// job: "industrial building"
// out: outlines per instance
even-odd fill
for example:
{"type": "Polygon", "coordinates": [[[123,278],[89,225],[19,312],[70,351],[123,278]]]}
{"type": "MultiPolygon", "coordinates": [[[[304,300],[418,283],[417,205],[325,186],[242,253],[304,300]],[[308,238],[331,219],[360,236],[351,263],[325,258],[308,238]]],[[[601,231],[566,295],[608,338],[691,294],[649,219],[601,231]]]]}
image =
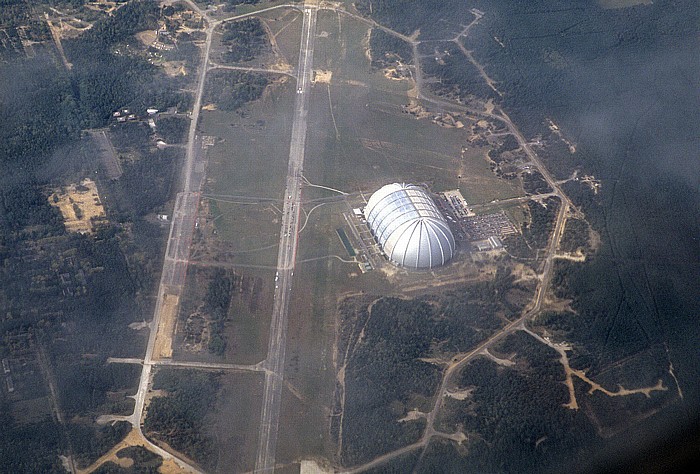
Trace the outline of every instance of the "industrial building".
{"type": "Polygon", "coordinates": [[[426,190],[416,185],[394,183],[382,187],[371,196],[364,210],[366,221],[375,238],[388,258],[400,266],[416,269],[430,268],[442,265],[452,258],[455,250],[455,239],[445,219],[426,190]]]}

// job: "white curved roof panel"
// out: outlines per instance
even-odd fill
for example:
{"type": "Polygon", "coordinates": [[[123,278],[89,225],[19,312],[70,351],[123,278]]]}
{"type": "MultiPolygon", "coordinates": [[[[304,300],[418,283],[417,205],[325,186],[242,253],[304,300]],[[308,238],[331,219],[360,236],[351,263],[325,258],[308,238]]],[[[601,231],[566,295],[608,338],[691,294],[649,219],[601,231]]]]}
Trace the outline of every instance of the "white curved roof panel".
{"type": "Polygon", "coordinates": [[[387,256],[399,265],[411,268],[431,268],[445,263],[454,255],[455,241],[447,223],[426,190],[414,185],[393,183],[382,187],[371,196],[365,208],[365,216],[372,232],[387,256]]]}

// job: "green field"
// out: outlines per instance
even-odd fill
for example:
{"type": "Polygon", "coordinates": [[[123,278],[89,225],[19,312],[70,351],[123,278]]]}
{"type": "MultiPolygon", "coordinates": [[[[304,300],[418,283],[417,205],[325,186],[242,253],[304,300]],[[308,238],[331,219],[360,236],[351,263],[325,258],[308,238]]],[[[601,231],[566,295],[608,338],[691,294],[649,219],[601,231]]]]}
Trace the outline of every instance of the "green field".
{"type": "Polygon", "coordinates": [[[244,268],[238,270],[244,278],[250,278],[256,286],[255,291],[250,294],[234,293],[229,310],[225,333],[227,341],[226,360],[234,363],[247,364],[255,364],[265,359],[268,347],[268,334],[272,308],[274,285],[274,271],[257,269],[244,268]]]}
{"type": "Polygon", "coordinates": [[[251,5],[242,4],[236,5],[232,8],[226,6],[226,2],[210,0],[199,0],[195,2],[201,9],[205,11],[210,18],[217,20],[221,20],[234,17],[267,8],[280,5],[285,3],[285,0],[261,0],[259,3],[251,5]]]}
{"type": "Polygon", "coordinates": [[[230,246],[231,262],[253,265],[274,265],[276,261],[276,245],[279,239],[279,220],[288,160],[293,92],[293,85],[284,77],[280,82],[268,87],[262,98],[241,110],[233,112],[217,110],[203,112],[200,128],[203,135],[216,136],[217,144],[207,150],[209,160],[204,196],[209,206],[209,216],[216,232],[216,239],[230,246]]]}
{"type": "Polygon", "coordinates": [[[245,472],[252,471],[254,467],[257,444],[257,427],[261,405],[263,386],[263,378],[262,374],[244,373],[226,373],[219,378],[220,387],[214,408],[207,415],[207,420],[210,424],[206,434],[216,440],[215,446],[218,461],[215,472],[225,473],[232,472],[245,472]]]}
{"type": "Polygon", "coordinates": [[[268,12],[262,13],[259,17],[266,25],[273,37],[272,41],[273,49],[277,53],[278,57],[294,68],[297,66],[301,36],[302,16],[298,10],[289,8],[281,8],[268,12]]]}
{"type": "Polygon", "coordinates": [[[331,84],[316,83],[313,90],[305,172],[309,181],[349,192],[361,190],[369,194],[385,183],[396,181],[427,183],[436,191],[459,188],[471,204],[523,195],[521,184],[500,179],[493,174],[485,157],[488,147],[462,147],[467,144],[468,133],[465,128],[446,128],[432,123],[426,118],[420,120],[402,110],[401,106],[409,103],[408,91],[411,83],[386,78],[381,71],[372,70],[365,52],[368,27],[359,21],[322,11],[319,15],[318,32],[327,32],[327,37],[318,37],[314,58],[315,69],[332,70],[331,84]]]}

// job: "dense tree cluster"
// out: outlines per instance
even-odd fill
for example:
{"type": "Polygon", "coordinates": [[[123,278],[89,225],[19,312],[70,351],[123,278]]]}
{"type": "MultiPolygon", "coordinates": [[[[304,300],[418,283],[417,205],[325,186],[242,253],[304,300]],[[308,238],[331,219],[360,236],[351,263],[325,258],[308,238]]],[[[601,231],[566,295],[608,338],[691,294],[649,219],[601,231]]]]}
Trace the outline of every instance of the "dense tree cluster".
{"type": "Polygon", "coordinates": [[[429,82],[428,86],[434,91],[439,94],[456,97],[463,101],[467,101],[471,98],[485,99],[498,97],[494,91],[488,86],[480,75],[478,69],[474,66],[454,43],[423,43],[419,49],[426,55],[422,60],[421,65],[425,75],[434,77],[436,81],[429,82]]]}
{"type": "Polygon", "coordinates": [[[212,439],[206,434],[204,417],[214,405],[219,387],[219,374],[201,371],[177,370],[160,370],[154,378],[154,389],[167,391],[167,396],[154,398],[149,405],[143,428],[152,435],[164,440],[175,449],[182,452],[207,468],[215,467],[217,457],[212,439]]]}
{"type": "Polygon", "coordinates": [[[524,190],[526,193],[534,195],[548,193],[553,191],[540,172],[535,170],[536,171],[521,173],[521,177],[523,185],[524,190]]]}
{"type": "Polygon", "coordinates": [[[207,80],[206,99],[210,102],[214,102],[221,110],[238,110],[248,102],[256,100],[261,97],[265,88],[268,84],[268,80],[265,75],[238,71],[228,71],[214,70],[208,75],[207,80]]]}
{"type": "Polygon", "coordinates": [[[183,150],[178,148],[167,148],[159,150],[155,150],[137,161],[125,163],[123,167],[123,173],[119,180],[109,184],[115,203],[114,211],[118,212],[120,220],[142,217],[160,208],[171,197],[171,188],[177,165],[183,157],[183,150]]]}
{"type": "Polygon", "coordinates": [[[419,421],[401,423],[397,422],[411,407],[405,406],[415,394],[430,397],[439,383],[439,371],[437,367],[416,359],[427,355],[431,344],[429,327],[434,316],[433,308],[424,302],[408,301],[392,298],[383,298],[372,305],[371,314],[366,314],[365,338],[355,351],[346,368],[346,399],[343,430],[344,464],[353,465],[415,441],[420,437],[425,422],[419,421]],[[395,412],[390,407],[393,401],[399,404],[395,412]]]}
{"type": "Polygon", "coordinates": [[[531,248],[545,248],[549,240],[550,235],[553,229],[560,203],[559,199],[555,197],[548,197],[541,203],[533,201],[527,201],[530,218],[528,223],[523,230],[523,236],[531,248]]]}
{"type": "Polygon", "coordinates": [[[178,144],[186,141],[190,122],[187,118],[181,117],[169,117],[165,116],[158,119],[157,124],[157,132],[167,144],[178,144]]]}
{"type": "Polygon", "coordinates": [[[121,467],[111,461],[105,463],[93,472],[96,474],[158,474],[163,461],[160,456],[141,446],[129,446],[117,452],[116,456],[121,459],[128,458],[132,460],[133,464],[127,468],[121,467]]]}
{"type": "Polygon", "coordinates": [[[566,222],[564,232],[560,244],[560,250],[567,252],[574,252],[580,249],[586,251],[589,247],[589,225],[585,220],[570,218],[566,222]]]}
{"type": "Polygon", "coordinates": [[[68,424],[67,429],[76,463],[81,466],[88,466],[96,459],[107,452],[119,442],[124,439],[131,429],[130,423],[123,421],[119,421],[113,425],[109,424],[101,427],[96,431],[93,426],[76,422],[68,424]]]}
{"type": "Polygon", "coordinates": [[[251,61],[264,52],[270,49],[265,29],[260,19],[256,18],[246,18],[246,19],[234,22],[225,23],[221,42],[226,47],[226,51],[222,55],[223,60],[230,63],[245,62],[251,61]]]}
{"type": "MultiPolygon", "coordinates": [[[[580,446],[594,438],[594,431],[583,413],[565,408],[563,404],[568,402],[567,390],[563,383],[564,373],[556,352],[523,332],[515,332],[493,349],[514,361],[515,365],[507,368],[485,358],[474,359],[459,375],[458,386],[472,389],[470,396],[462,401],[454,399],[449,400],[442,422],[447,431],[461,428],[465,433],[479,433],[468,445],[469,457],[462,461],[455,460],[453,455],[448,457],[449,461],[469,466],[464,472],[536,472],[545,471],[564,457],[563,452],[569,453],[572,446],[580,446]]],[[[439,462],[437,457],[426,456],[424,468],[439,462]]]]}
{"type": "Polygon", "coordinates": [[[178,84],[167,78],[145,59],[135,55],[126,53],[123,43],[131,38],[137,32],[156,27],[160,10],[158,4],[148,1],[135,1],[127,4],[119,9],[115,14],[95,23],[93,28],[77,39],[64,42],[68,56],[73,65],[72,72],[77,101],[79,105],[81,123],[83,127],[102,127],[110,117],[112,112],[122,107],[127,107],[136,111],[142,111],[152,106],[163,110],[171,106],[183,108],[190,104],[187,94],[179,91],[178,84]]]}
{"type": "Polygon", "coordinates": [[[8,405],[3,403],[0,407],[0,422],[4,428],[0,432],[0,471],[11,473],[62,472],[62,467],[58,456],[62,451],[62,436],[57,425],[50,418],[34,424],[20,424],[15,422],[10,414],[8,405]]]}
{"type": "Polygon", "coordinates": [[[48,58],[43,57],[30,61],[16,61],[10,64],[0,64],[0,112],[3,117],[3,125],[0,129],[0,168],[4,174],[10,172],[16,175],[17,169],[33,172],[58,148],[79,138],[80,128],[78,111],[79,106],[76,102],[69,77],[56,69],[56,65],[48,58]]]}
{"type": "Polygon", "coordinates": [[[218,355],[223,355],[226,348],[226,342],[224,334],[224,328],[231,300],[231,294],[233,287],[233,283],[225,270],[221,269],[217,269],[210,281],[204,301],[204,312],[208,314],[210,318],[210,339],[208,347],[209,351],[218,355]]]}
{"type": "Polygon", "coordinates": [[[73,67],[69,72],[61,69],[53,58],[44,53],[30,60],[16,60],[0,66],[0,111],[5,119],[0,131],[0,168],[4,173],[34,172],[51,157],[56,150],[77,140],[81,128],[104,126],[113,111],[121,107],[128,107],[141,112],[152,105],[162,109],[172,106],[187,108],[190,103],[189,95],[181,91],[176,81],[167,78],[144,59],[120,50],[121,43],[143,29],[154,27],[159,10],[155,3],[142,1],[128,3],[114,14],[95,22],[92,28],[77,39],[64,41],[65,48],[73,67]]]}
{"type": "MultiPolygon", "coordinates": [[[[61,215],[59,211],[49,205],[45,195],[34,182],[24,186],[10,186],[0,190],[0,243],[10,245],[16,237],[16,233],[29,228],[33,228],[32,234],[37,237],[41,237],[61,233],[64,229],[61,215]]],[[[0,255],[5,253],[0,249],[0,255]]]]}
{"type": "Polygon", "coordinates": [[[385,67],[398,61],[405,65],[412,63],[413,59],[413,52],[410,44],[390,34],[379,28],[375,28],[371,30],[370,41],[370,48],[372,59],[372,66],[376,68],[385,67]]]}
{"type": "Polygon", "coordinates": [[[523,309],[508,302],[508,291],[514,287],[513,276],[501,269],[494,281],[468,285],[440,294],[414,299],[380,298],[368,306],[367,299],[347,300],[341,310],[343,317],[343,345],[349,344],[353,355],[347,363],[346,372],[344,424],[343,429],[343,461],[345,465],[357,464],[417,440],[425,426],[422,419],[404,422],[397,422],[420,403],[415,400],[429,400],[437,386],[441,372],[438,366],[424,362],[421,358],[448,357],[452,354],[466,351],[501,327],[504,319],[523,309]],[[357,341],[361,330],[363,338],[357,341]]]}

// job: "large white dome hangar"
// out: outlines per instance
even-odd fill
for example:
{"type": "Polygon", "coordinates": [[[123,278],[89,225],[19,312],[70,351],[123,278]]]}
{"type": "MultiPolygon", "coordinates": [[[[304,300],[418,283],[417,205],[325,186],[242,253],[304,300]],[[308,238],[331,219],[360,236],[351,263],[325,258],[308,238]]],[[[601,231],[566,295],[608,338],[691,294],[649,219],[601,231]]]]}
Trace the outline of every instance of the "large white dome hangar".
{"type": "Polygon", "coordinates": [[[416,185],[394,183],[383,186],[371,196],[364,210],[364,215],[371,230],[384,252],[392,261],[401,266],[417,269],[430,268],[445,264],[454,255],[455,239],[446,221],[430,196],[424,189],[416,185]]]}

